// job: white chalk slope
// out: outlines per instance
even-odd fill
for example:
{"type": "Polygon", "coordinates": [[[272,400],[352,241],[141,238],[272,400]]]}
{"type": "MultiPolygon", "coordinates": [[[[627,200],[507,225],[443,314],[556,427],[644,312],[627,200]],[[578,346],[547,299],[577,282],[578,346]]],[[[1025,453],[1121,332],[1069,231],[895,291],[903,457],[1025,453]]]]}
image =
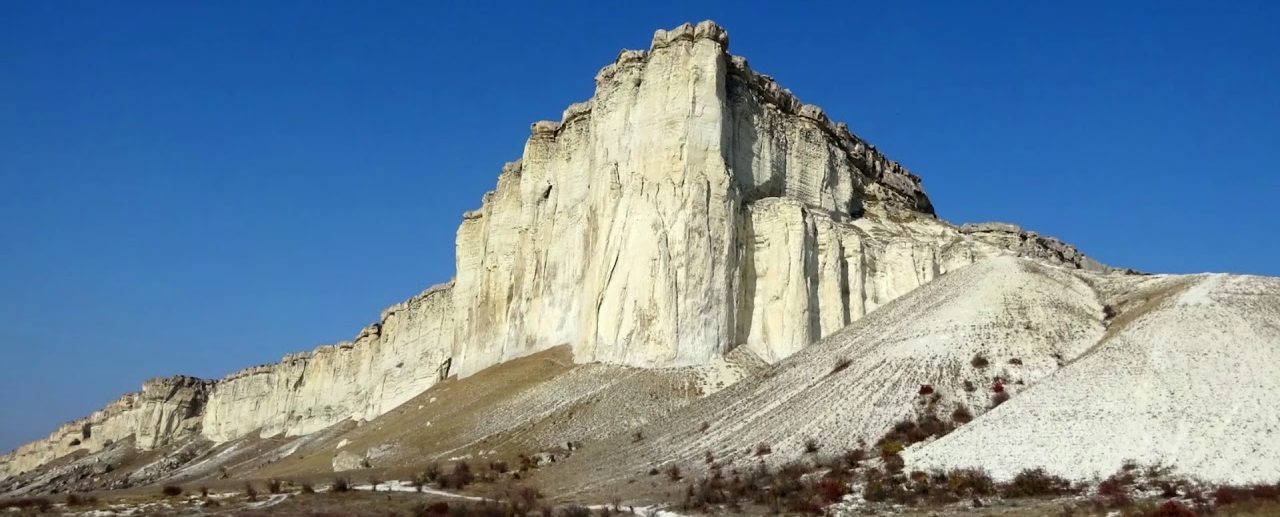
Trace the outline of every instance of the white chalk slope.
{"type": "Polygon", "coordinates": [[[1004,479],[1029,466],[1040,466],[1075,479],[1109,475],[1126,459],[1171,466],[1181,473],[1217,483],[1273,482],[1280,477],[1280,338],[1280,279],[1254,276],[1198,275],[1156,278],[1127,297],[1130,301],[1096,348],[982,418],[944,438],[907,454],[908,462],[920,467],[983,466],[1004,479]]]}

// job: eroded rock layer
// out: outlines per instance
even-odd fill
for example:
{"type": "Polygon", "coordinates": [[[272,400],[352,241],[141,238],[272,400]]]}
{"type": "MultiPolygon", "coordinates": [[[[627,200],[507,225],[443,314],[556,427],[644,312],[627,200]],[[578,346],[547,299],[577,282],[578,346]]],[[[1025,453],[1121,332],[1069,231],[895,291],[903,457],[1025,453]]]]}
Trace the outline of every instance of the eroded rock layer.
{"type": "MultiPolygon", "coordinates": [[[[1007,231],[962,232],[937,219],[919,178],[765,76],[752,71],[744,59],[727,54],[727,32],[711,22],[657,32],[648,51],[625,51],[597,74],[595,96],[566,109],[561,120],[534,123],[521,159],[505,166],[479,209],[464,214],[456,242],[456,279],[391,308],[352,341],[286,357],[282,362],[243,370],[215,383],[197,383],[157,409],[145,410],[130,396],[89,419],[120,421],[111,437],[137,433],[142,448],[197,429],[207,438],[220,442],[247,435],[307,434],[346,419],[367,419],[385,413],[449,375],[468,375],[500,362],[568,344],[577,362],[604,362],[646,367],[703,365],[742,345],[767,362],[780,360],[943,273],[992,255],[1018,254],[1076,268],[1102,268],[1057,240],[1010,238],[1007,231]]],[[[72,450],[69,427],[0,459],[0,475],[24,471],[72,450]]]]}

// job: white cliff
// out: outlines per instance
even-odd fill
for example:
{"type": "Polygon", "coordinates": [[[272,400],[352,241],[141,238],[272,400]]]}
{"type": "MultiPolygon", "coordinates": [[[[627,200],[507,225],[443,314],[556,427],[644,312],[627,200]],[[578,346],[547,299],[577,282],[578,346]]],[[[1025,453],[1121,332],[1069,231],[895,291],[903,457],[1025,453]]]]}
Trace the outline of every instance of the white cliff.
{"type": "MultiPolygon", "coordinates": [[[[751,70],[744,59],[727,54],[727,32],[710,21],[657,32],[648,51],[625,51],[597,74],[595,96],[568,108],[559,122],[535,122],[521,159],[505,166],[479,208],[463,215],[456,242],[456,279],[391,308],[353,341],[285,357],[282,362],[243,370],[208,386],[191,426],[135,410],[112,412],[126,421],[113,436],[135,432],[144,448],[198,428],[203,437],[220,442],[247,435],[305,435],[346,419],[368,419],[387,412],[448,375],[469,375],[500,362],[568,343],[576,361],[662,367],[708,364],[739,345],[774,363],[946,272],[993,255],[1022,255],[1077,268],[1105,269],[1063,243],[994,228],[963,232],[937,219],[917,177],[770,79],[751,70]]],[[[62,429],[49,438],[0,458],[0,477],[30,469],[68,451],[62,429]]]]}

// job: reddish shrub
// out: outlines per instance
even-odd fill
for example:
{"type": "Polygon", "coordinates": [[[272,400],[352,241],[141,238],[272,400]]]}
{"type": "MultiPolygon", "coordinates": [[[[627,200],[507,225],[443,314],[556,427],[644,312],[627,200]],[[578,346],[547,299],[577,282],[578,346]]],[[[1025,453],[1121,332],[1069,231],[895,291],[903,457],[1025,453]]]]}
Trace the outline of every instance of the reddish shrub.
{"type": "Polygon", "coordinates": [[[818,483],[817,490],[824,502],[828,504],[836,502],[841,500],[843,496],[851,492],[848,482],[844,478],[830,477],[825,477],[818,483]]]}
{"type": "Polygon", "coordinates": [[[992,391],[995,393],[1001,393],[1005,391],[1003,384],[1000,380],[996,380],[992,386],[992,391]]]}

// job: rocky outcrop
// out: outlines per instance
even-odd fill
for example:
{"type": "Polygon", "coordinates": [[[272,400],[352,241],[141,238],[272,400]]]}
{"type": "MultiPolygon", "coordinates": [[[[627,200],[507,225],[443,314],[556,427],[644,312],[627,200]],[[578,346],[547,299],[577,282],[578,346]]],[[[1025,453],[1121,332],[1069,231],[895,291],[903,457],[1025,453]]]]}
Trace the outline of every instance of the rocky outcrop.
{"type": "Polygon", "coordinates": [[[66,423],[45,439],[27,444],[0,458],[0,477],[27,471],[66,454],[82,450],[93,452],[99,451],[118,441],[133,438],[138,447],[148,449],[167,444],[177,437],[199,431],[202,412],[213,382],[184,376],[150,379],[145,382],[140,392],[127,394],[87,417],[66,423]]]}
{"type": "Polygon", "coordinates": [[[1112,269],[1086,256],[1073,246],[1052,237],[1042,236],[1035,232],[1026,231],[1014,224],[994,222],[985,223],[969,223],[960,226],[959,231],[964,234],[973,236],[978,239],[1015,251],[1023,255],[1043,260],[1054,264],[1065,265],[1093,271],[1107,271],[1112,269]]]}
{"type": "MultiPolygon", "coordinates": [[[[456,238],[456,279],[391,308],[353,340],[239,372],[201,390],[201,434],[217,442],[248,435],[307,434],[346,419],[368,419],[386,412],[449,375],[469,375],[497,363],[568,344],[576,361],[659,367],[707,364],[741,345],[768,362],[777,361],[943,273],[987,256],[1013,254],[1043,258],[1074,267],[1095,267],[1071,247],[1036,237],[993,237],[987,232],[964,233],[935,218],[933,206],[917,177],[836,122],[727,51],[728,33],[710,21],[657,32],[648,51],[625,51],[596,75],[594,97],[565,109],[561,120],[534,123],[520,159],[505,166],[478,209],[464,214],[456,238]]],[[[120,427],[152,434],[139,442],[144,447],[189,428],[167,419],[136,413],[140,420],[120,427]]],[[[44,460],[9,461],[8,471],[23,470],[44,460]]]]}

